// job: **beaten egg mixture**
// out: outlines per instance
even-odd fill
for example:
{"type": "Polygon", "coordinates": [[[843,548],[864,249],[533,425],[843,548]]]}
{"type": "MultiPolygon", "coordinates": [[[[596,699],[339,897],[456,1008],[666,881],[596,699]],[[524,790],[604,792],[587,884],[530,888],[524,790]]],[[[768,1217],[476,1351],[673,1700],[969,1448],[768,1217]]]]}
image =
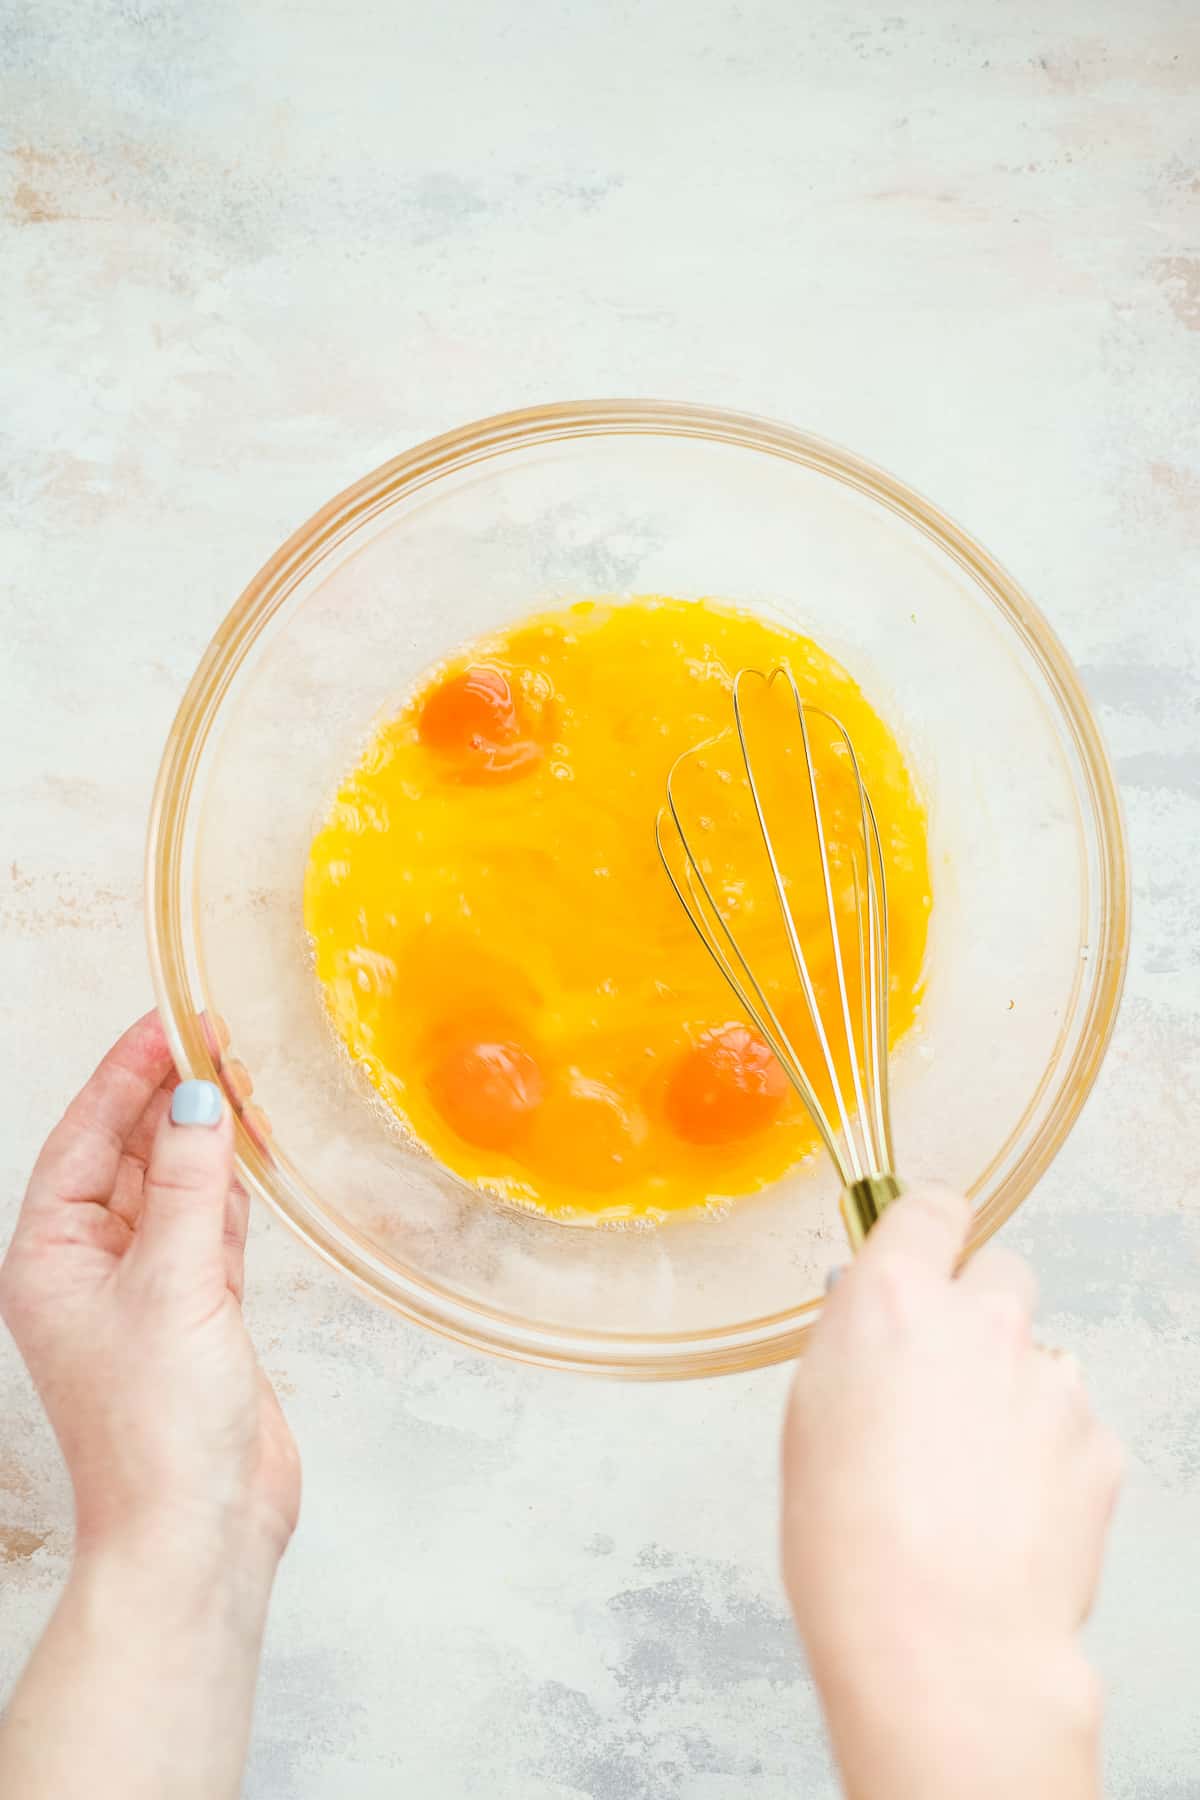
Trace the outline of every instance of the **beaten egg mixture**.
{"type": "MultiPolygon", "coordinates": [[[[729,726],[731,677],[743,666],[789,666],[804,696],[838,716],[849,731],[879,821],[888,891],[891,1042],[911,1025],[917,1008],[931,897],[924,814],[897,743],[848,674],[810,639],[713,601],[584,601],[479,640],[435,670],[375,738],[341,788],[310,849],[303,906],[327,1009],[345,1048],[409,1132],[458,1175],[509,1200],[576,1223],[650,1218],[763,1189],[815,1147],[816,1131],[768,1047],[748,1024],[672,893],[655,848],[654,823],[675,756],[729,726]]],[[[741,907],[755,962],[802,1056],[816,1054],[784,935],[737,883],[751,825],[744,812],[705,845],[714,886],[741,907]]],[[[857,792],[833,740],[813,733],[839,916],[854,921],[848,842],[857,827],[857,792]]],[[[831,952],[817,910],[791,895],[820,996],[832,997],[831,952]]],[[[701,758],[698,776],[734,791],[736,745],[701,758]]]]}

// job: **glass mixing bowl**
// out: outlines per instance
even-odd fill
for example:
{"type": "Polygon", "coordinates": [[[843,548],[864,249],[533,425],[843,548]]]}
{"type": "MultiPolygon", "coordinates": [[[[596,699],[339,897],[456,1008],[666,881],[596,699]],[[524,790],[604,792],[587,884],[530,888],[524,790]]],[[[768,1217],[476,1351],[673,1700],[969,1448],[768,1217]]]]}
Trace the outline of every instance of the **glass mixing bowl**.
{"type": "Polygon", "coordinates": [[[574,1229],[481,1197],[404,1139],[335,1043],[310,964],[300,901],[309,840],[339,778],[424,667],[473,634],[573,596],[638,592],[727,598],[804,630],[839,656],[902,738],[928,804],[934,902],[921,1021],[893,1056],[893,1104],[900,1173],[939,1175],[972,1195],[975,1248],[1019,1205],[1062,1143],[1095,1077],[1114,1023],[1127,953],[1127,865],[1120,813],[1108,760],[1078,678],[1043,617],[991,557],[925,500],[853,455],[783,425],[707,408],[618,401],[558,405],[486,420],[411,450],[341,494],[292,537],[253,580],[221,626],[188,690],[166,746],[151,816],[148,856],[149,945],[157,996],[180,1070],[222,1081],[239,1112],[240,1174],[307,1243],[372,1297],[465,1344],[558,1367],[648,1377],[719,1373],[794,1356],[818,1311],[827,1268],[846,1256],[832,1168],[816,1158],[766,1194],[649,1229],[574,1229]],[[215,1012],[228,1021],[232,1046],[223,1052],[204,1023],[215,1012]]]}

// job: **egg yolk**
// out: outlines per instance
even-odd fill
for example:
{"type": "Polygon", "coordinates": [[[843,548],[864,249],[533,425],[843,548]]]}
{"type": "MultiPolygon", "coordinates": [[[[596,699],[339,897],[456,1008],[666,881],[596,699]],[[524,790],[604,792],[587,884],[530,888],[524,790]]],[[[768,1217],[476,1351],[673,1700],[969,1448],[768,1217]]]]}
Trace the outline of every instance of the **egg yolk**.
{"type": "Polygon", "coordinates": [[[418,727],[421,740],[446,758],[447,765],[459,779],[476,782],[513,777],[525,770],[540,755],[540,747],[506,676],[496,668],[473,664],[434,687],[421,707],[418,727]]]}
{"type": "MultiPolygon", "coordinates": [[[[896,740],[846,670],[812,640],[725,604],[655,598],[586,601],[529,618],[470,645],[430,673],[363,750],[313,839],[305,878],[304,915],[332,1028],[406,1131],[463,1180],[505,1200],[575,1224],[646,1219],[750,1194],[776,1181],[819,1144],[816,1130],[767,1043],[744,1019],[672,892],[659,861],[653,826],[675,758],[730,727],[732,678],[741,667],[789,666],[805,700],[838,716],[849,733],[880,824],[889,911],[889,1039],[894,1043],[915,1020],[931,903],[925,815],[896,740]]],[[[753,809],[739,784],[735,744],[696,757],[691,809],[706,876],[822,1098],[831,1091],[769,883],[755,875],[762,856],[753,809]]],[[[815,991],[835,1011],[837,997],[823,886],[804,845],[806,777],[793,749],[764,758],[763,791],[780,818],[785,882],[815,991]]],[[[835,907],[851,989],[857,981],[854,844],[861,841],[856,783],[843,747],[815,726],[812,734],[835,907]]]]}
{"type": "Polygon", "coordinates": [[[453,1046],[444,1051],[430,1070],[429,1089],[434,1103],[447,1125],[465,1142],[486,1149],[507,1148],[518,1139],[541,1100],[542,1082],[539,1066],[528,1051],[515,1044],[503,1042],[472,1042],[453,1046]]]}
{"type": "Polygon", "coordinates": [[[789,1082],[778,1060],[763,1039],[744,1024],[731,1023],[706,1035],[678,1059],[666,1090],[665,1109],[668,1122],[681,1138],[696,1145],[720,1145],[746,1138],[766,1127],[778,1114],[789,1091],[789,1082]]]}

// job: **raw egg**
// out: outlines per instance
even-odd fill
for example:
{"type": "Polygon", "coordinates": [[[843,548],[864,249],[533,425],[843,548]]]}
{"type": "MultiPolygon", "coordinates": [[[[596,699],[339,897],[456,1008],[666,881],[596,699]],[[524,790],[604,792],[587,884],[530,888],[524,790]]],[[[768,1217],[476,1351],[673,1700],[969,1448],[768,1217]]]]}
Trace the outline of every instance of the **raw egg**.
{"type": "MultiPolygon", "coordinates": [[[[342,785],[310,849],[303,904],[318,977],[334,1029],[408,1133],[472,1185],[576,1224],[666,1214],[762,1190],[814,1149],[817,1134],[770,1047],[744,1017],[680,908],[659,863],[653,828],[673,759],[729,727],[731,680],[740,667],[788,666],[804,696],[846,725],[880,823],[890,918],[889,1035],[893,1043],[915,1020],[931,903],[925,813],[894,736],[843,667],[811,640],[722,603],[649,597],[581,602],[490,635],[434,669],[376,735],[342,785]]],[[[732,806],[704,846],[708,876],[735,918],[766,989],[806,1060],[819,1057],[778,917],[745,876],[754,822],[732,806]]],[[[840,746],[814,733],[836,914],[854,944],[853,835],[858,828],[857,789],[840,746]]],[[[822,889],[798,875],[788,891],[818,994],[833,997],[833,965],[822,889]]],[[[718,749],[699,766],[717,801],[732,794],[733,767],[718,749]]],[[[770,778],[786,784],[795,774],[784,760],[770,778]]]]}

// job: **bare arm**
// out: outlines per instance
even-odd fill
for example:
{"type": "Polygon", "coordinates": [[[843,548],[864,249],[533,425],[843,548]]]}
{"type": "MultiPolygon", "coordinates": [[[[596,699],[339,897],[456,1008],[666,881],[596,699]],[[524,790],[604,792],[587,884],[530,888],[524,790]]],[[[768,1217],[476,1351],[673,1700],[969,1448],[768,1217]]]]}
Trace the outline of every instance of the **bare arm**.
{"type": "Polygon", "coordinates": [[[239,1794],[272,1571],[267,1565],[188,1562],[124,1555],[115,1549],[78,1557],[62,1599],[15,1692],[0,1737],[0,1790],[15,1800],[109,1800],[224,1800],[239,1794]]]}

